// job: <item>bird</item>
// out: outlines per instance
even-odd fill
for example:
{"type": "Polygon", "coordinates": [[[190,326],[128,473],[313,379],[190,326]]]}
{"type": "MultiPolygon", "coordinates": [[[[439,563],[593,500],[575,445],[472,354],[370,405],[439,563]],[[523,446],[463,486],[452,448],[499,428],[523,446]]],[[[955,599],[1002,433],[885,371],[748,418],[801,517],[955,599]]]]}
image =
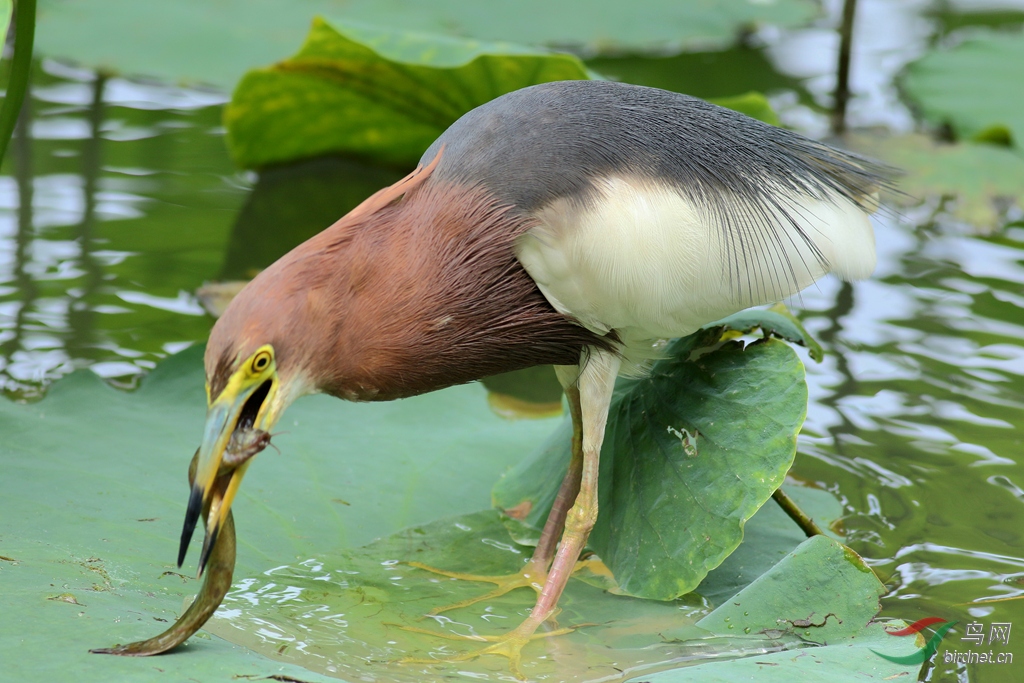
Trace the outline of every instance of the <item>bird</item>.
{"type": "Polygon", "coordinates": [[[350,401],[383,401],[407,397],[526,367],[553,364],[566,396],[573,427],[572,460],[528,567],[540,593],[527,619],[483,650],[516,660],[542,624],[557,612],[557,603],[597,517],[599,457],[614,384],[619,374],[642,374],[659,352],[659,340],[682,337],[742,309],[783,300],[831,273],[847,281],[869,277],[877,261],[871,216],[890,172],[881,164],[690,96],[637,85],[595,80],[544,83],[507,93],[462,115],[424,152],[417,168],[269,266],[240,292],[211,330],[204,356],[208,411],[179,549],[180,567],[201,511],[210,506],[198,571],[202,572],[251,458],[234,467],[224,455],[235,433],[269,433],[291,403],[304,394],[323,393],[350,401]]]}

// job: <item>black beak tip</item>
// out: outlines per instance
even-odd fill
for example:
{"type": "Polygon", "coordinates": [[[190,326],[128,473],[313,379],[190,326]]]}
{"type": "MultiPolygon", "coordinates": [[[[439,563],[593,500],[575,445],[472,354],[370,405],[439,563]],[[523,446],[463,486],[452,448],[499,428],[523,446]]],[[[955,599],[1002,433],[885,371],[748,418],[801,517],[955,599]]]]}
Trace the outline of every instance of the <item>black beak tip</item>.
{"type": "Polygon", "coordinates": [[[182,532],[180,541],[177,565],[180,569],[184,561],[192,536],[201,513],[203,502],[203,492],[199,487],[193,486],[191,490],[182,532]]]}

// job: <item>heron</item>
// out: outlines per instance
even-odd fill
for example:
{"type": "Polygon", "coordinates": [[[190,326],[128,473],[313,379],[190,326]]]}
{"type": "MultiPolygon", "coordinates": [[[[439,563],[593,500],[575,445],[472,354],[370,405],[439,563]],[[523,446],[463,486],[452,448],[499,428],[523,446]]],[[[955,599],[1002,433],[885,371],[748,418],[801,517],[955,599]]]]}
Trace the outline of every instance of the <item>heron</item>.
{"type": "Polygon", "coordinates": [[[871,219],[888,170],[872,161],[681,93],[606,81],[566,81],[536,85],[508,93],[461,116],[423,153],[419,166],[404,179],[376,193],[328,228],[289,252],[253,279],[235,298],[211,331],[204,357],[208,411],[177,562],[182,562],[202,508],[210,506],[198,571],[204,567],[252,458],[235,466],[223,456],[234,434],[254,430],[269,433],[291,403],[305,394],[324,393],[351,401],[391,401],[535,365],[553,365],[566,396],[573,427],[571,462],[524,575],[540,589],[527,619],[483,650],[516,659],[543,623],[551,617],[597,517],[599,457],[615,380],[621,374],[642,374],[664,339],[684,336],[738,311],[794,295],[829,273],[850,281],[870,276],[877,260],[871,219]]]}

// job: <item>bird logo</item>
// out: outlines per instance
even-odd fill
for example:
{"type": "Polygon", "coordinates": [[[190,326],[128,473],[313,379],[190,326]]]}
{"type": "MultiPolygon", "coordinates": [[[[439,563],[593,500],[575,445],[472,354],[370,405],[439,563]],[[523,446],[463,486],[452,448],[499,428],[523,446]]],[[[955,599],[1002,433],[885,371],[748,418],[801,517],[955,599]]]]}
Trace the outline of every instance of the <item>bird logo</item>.
{"type": "Polygon", "coordinates": [[[939,644],[948,631],[958,622],[954,621],[950,622],[938,617],[925,617],[902,629],[894,631],[887,631],[888,635],[897,637],[915,635],[929,627],[941,624],[923,647],[908,655],[900,656],[887,655],[872,649],[875,654],[893,663],[910,665],[915,664],[920,664],[931,658],[937,650],[939,644]]]}

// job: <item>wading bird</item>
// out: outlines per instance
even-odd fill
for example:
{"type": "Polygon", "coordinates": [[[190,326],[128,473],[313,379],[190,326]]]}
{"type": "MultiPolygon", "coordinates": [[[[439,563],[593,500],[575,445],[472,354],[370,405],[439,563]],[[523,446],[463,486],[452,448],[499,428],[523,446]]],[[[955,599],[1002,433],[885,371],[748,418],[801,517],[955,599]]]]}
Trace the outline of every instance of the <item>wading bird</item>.
{"type": "Polygon", "coordinates": [[[597,516],[598,462],[613,385],[620,371],[640,372],[658,340],[682,336],[744,308],[784,299],[831,272],[846,280],[869,276],[876,261],[870,216],[886,171],[872,162],[691,97],[643,87],[596,80],[541,84],[504,95],[462,116],[425,152],[417,171],[374,195],[330,227],[282,257],[243,289],[212,330],[205,357],[209,409],[180,546],[179,566],[204,503],[210,505],[200,573],[250,461],[231,469],[223,455],[235,431],[270,430],[295,398],[315,391],[358,402],[398,399],[541,363],[554,365],[568,399],[574,431],[572,460],[527,572],[543,587],[527,620],[485,650],[518,659],[520,649],[552,614],[597,516]]]}

